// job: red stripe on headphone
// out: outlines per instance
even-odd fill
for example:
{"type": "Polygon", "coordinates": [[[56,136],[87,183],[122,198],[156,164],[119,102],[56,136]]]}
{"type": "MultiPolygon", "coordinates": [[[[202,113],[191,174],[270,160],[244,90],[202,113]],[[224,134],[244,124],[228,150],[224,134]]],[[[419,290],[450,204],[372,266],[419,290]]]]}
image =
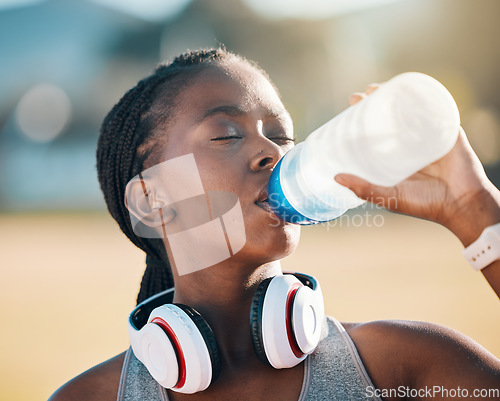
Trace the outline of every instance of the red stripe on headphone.
{"type": "Polygon", "coordinates": [[[297,358],[301,358],[305,355],[300,349],[298,345],[293,331],[291,319],[293,302],[297,291],[302,285],[299,283],[293,283],[287,295],[286,306],[286,326],[288,341],[293,353],[297,358]]]}
{"type": "Polygon", "coordinates": [[[173,388],[177,389],[183,387],[185,383],[186,379],[186,364],[184,355],[179,341],[173,329],[160,317],[156,317],[151,320],[151,323],[154,323],[161,327],[171,341],[175,352],[178,358],[179,378],[177,384],[173,388]]]}

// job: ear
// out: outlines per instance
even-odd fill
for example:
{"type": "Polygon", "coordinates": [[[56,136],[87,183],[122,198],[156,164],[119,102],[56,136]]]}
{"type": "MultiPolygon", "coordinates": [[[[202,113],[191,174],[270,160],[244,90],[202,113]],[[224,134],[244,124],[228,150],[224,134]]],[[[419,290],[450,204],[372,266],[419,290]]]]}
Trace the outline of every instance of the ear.
{"type": "Polygon", "coordinates": [[[139,221],[148,226],[153,228],[160,227],[169,223],[175,218],[176,214],[173,208],[166,206],[161,203],[156,201],[155,196],[154,189],[151,184],[138,175],[128,182],[125,191],[125,197],[124,202],[129,212],[135,219],[135,225],[132,218],[132,225],[135,226],[139,221]]]}

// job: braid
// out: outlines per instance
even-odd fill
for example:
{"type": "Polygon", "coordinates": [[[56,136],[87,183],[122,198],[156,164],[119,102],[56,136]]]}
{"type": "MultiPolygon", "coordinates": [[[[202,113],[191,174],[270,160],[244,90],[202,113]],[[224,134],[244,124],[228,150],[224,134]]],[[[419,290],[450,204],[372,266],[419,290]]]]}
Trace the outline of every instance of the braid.
{"type": "Polygon", "coordinates": [[[107,115],[101,127],[96,153],[98,177],[108,210],[126,236],[147,255],[146,261],[147,267],[143,277],[137,301],[139,302],[161,291],[174,286],[173,279],[164,244],[161,239],[151,239],[138,237],[134,232],[124,200],[126,186],[132,177],[143,171],[145,162],[153,157],[154,149],[159,147],[152,146],[165,137],[164,129],[168,124],[174,112],[177,96],[182,88],[190,83],[190,79],[205,66],[220,63],[231,58],[241,58],[223,49],[211,49],[185,53],[174,59],[172,63],[158,65],[153,74],[142,80],[133,88],[128,91],[107,115]],[[158,107],[156,103],[161,103],[158,107]]]}

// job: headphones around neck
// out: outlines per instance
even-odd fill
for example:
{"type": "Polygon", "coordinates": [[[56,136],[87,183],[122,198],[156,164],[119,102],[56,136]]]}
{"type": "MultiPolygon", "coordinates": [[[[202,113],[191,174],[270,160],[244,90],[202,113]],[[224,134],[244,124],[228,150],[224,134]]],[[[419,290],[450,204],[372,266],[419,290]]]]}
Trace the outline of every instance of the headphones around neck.
{"type": "MultiPolygon", "coordinates": [[[[213,331],[199,312],[189,306],[173,303],[174,287],[147,299],[138,305],[131,313],[128,320],[128,330],[132,348],[135,355],[146,367],[154,379],[162,386],[177,392],[189,394],[205,390],[219,375],[221,367],[219,348],[213,331]]],[[[318,282],[314,277],[300,273],[289,273],[266,279],[259,285],[253,297],[250,313],[250,331],[256,355],[264,363],[278,369],[296,366],[314,351],[319,342],[322,324],[324,319],[324,307],[321,289],[318,282]]]]}

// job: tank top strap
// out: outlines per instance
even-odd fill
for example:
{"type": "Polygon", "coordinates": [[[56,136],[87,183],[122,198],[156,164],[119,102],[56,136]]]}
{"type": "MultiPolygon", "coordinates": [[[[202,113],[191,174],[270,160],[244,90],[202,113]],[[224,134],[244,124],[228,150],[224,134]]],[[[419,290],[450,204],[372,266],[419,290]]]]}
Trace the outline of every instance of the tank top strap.
{"type": "Polygon", "coordinates": [[[141,400],[148,401],[168,401],[168,397],[166,391],[154,379],[149,373],[145,367],[135,356],[130,346],[126,353],[123,365],[118,392],[117,401],[137,401],[141,400]]]}
{"type": "Polygon", "coordinates": [[[383,401],[372,393],[375,388],[363,364],[355,346],[345,329],[337,320],[328,316],[324,325],[320,342],[314,353],[309,356],[310,363],[306,365],[306,373],[309,377],[305,381],[307,388],[303,388],[300,401],[320,401],[324,400],[353,401],[364,400],[383,401]]]}

